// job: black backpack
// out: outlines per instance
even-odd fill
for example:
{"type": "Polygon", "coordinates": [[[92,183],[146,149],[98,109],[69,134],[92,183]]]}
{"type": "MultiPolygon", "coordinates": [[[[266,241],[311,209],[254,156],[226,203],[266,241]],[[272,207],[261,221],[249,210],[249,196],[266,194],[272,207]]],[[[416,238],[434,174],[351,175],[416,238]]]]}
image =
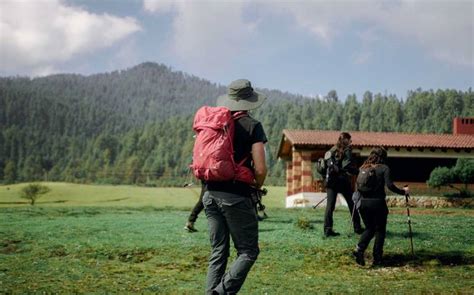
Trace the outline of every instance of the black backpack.
{"type": "Polygon", "coordinates": [[[370,167],[362,168],[360,169],[356,181],[358,191],[360,191],[363,195],[367,195],[376,191],[377,187],[378,187],[376,174],[375,167],[373,166],[368,166],[370,167]]]}
{"type": "Polygon", "coordinates": [[[324,177],[326,174],[327,168],[326,164],[326,160],[323,158],[319,158],[316,163],[316,170],[320,175],[324,177]]]}
{"type": "Polygon", "coordinates": [[[320,158],[316,164],[316,168],[319,174],[324,177],[325,186],[330,188],[334,187],[335,184],[340,171],[339,162],[335,157],[335,153],[331,150],[330,150],[325,153],[324,158],[320,158]]]}

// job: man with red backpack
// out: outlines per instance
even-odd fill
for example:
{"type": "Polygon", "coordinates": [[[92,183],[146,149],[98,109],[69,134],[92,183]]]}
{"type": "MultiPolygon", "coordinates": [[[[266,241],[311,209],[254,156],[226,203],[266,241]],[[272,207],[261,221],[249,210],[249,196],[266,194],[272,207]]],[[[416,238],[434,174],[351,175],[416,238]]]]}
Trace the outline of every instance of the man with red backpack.
{"type": "Polygon", "coordinates": [[[251,191],[262,186],[266,177],[267,171],[264,145],[267,141],[266,135],[260,122],[249,116],[248,111],[258,108],[266,99],[264,95],[253,90],[250,81],[241,79],[233,82],[229,85],[227,94],[217,98],[217,108],[211,108],[202,110],[209,119],[202,119],[199,110],[195,117],[194,126],[197,134],[193,157],[192,168],[196,177],[204,180],[206,184],[206,191],[203,196],[203,203],[208,221],[210,240],[212,248],[208,268],[206,294],[236,294],[242,286],[248,273],[255,262],[259,253],[258,240],[258,222],[254,204],[251,198],[251,191]],[[225,109],[229,110],[232,117],[231,122],[223,127],[222,142],[233,132],[231,147],[233,153],[229,162],[224,148],[215,147],[223,142],[212,143],[207,147],[199,147],[196,145],[205,145],[207,141],[198,137],[214,136],[204,134],[207,130],[200,134],[202,128],[208,128],[214,119],[219,120],[221,116],[225,116],[225,109]],[[226,267],[228,261],[231,237],[237,252],[237,256],[226,273],[226,267]],[[212,157],[205,156],[213,147],[212,157]]]}

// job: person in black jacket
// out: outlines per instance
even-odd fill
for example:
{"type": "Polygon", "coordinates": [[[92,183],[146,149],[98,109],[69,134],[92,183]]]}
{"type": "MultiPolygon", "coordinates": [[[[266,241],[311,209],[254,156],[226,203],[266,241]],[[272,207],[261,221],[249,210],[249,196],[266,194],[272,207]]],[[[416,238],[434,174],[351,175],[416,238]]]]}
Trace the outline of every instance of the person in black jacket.
{"type": "Polygon", "coordinates": [[[409,194],[409,189],[407,186],[401,189],[394,185],[390,176],[390,168],[385,164],[387,156],[386,150],[382,147],[376,147],[371,152],[368,158],[360,168],[360,174],[363,170],[372,168],[375,172],[376,181],[373,191],[362,193],[362,196],[359,211],[366,227],[360,238],[356,248],[353,253],[355,257],[356,261],[359,265],[365,265],[364,253],[373,237],[375,236],[375,240],[373,248],[373,266],[378,266],[382,265],[382,261],[383,249],[386,232],[387,217],[389,212],[385,201],[386,195],[385,190],[385,186],[395,193],[402,195],[409,194]]]}
{"type": "Polygon", "coordinates": [[[338,193],[341,193],[345,199],[348,205],[352,220],[354,231],[359,234],[363,232],[358,212],[354,210],[354,204],[351,197],[352,193],[351,175],[357,175],[358,171],[354,164],[351,145],[351,135],[346,132],[342,132],[339,137],[337,144],[330,149],[331,154],[334,154],[339,171],[334,179],[326,184],[327,200],[324,222],[324,236],[329,237],[337,236],[340,234],[333,230],[333,213],[335,206],[338,193]]]}

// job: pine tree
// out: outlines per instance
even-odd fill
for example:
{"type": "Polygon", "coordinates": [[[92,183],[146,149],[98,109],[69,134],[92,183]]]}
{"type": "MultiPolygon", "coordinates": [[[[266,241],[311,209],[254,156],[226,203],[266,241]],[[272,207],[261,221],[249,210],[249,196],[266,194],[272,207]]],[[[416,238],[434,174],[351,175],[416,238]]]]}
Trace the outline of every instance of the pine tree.
{"type": "Polygon", "coordinates": [[[360,128],[359,127],[361,112],[360,107],[357,101],[356,95],[354,94],[348,96],[345,102],[343,119],[342,130],[351,131],[356,131],[360,128]]]}
{"type": "Polygon", "coordinates": [[[5,183],[8,184],[15,183],[17,179],[16,167],[14,162],[10,160],[6,162],[6,164],[3,173],[5,183]]]}
{"type": "Polygon", "coordinates": [[[387,100],[384,105],[383,110],[383,116],[384,120],[383,131],[399,132],[401,130],[402,116],[402,109],[400,101],[396,97],[392,95],[387,100]]]}
{"type": "Polygon", "coordinates": [[[377,94],[371,106],[371,118],[370,131],[375,131],[379,132],[384,131],[385,120],[384,111],[384,107],[386,99],[387,98],[381,95],[382,94],[377,94]]]}
{"type": "Polygon", "coordinates": [[[361,108],[361,116],[359,124],[359,130],[364,131],[370,131],[372,118],[371,107],[372,105],[373,97],[371,92],[368,91],[364,93],[363,100],[361,108]]]}

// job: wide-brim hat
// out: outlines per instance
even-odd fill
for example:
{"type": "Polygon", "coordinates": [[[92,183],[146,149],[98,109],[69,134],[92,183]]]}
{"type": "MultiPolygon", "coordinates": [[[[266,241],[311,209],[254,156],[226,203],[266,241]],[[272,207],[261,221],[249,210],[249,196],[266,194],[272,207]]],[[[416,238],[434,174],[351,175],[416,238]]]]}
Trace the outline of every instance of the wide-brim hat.
{"type": "Polygon", "coordinates": [[[225,107],[232,111],[241,111],[252,110],[257,108],[262,105],[267,98],[263,93],[258,92],[253,89],[249,80],[243,79],[238,80],[234,81],[229,85],[227,94],[218,97],[215,105],[225,107]]]}

